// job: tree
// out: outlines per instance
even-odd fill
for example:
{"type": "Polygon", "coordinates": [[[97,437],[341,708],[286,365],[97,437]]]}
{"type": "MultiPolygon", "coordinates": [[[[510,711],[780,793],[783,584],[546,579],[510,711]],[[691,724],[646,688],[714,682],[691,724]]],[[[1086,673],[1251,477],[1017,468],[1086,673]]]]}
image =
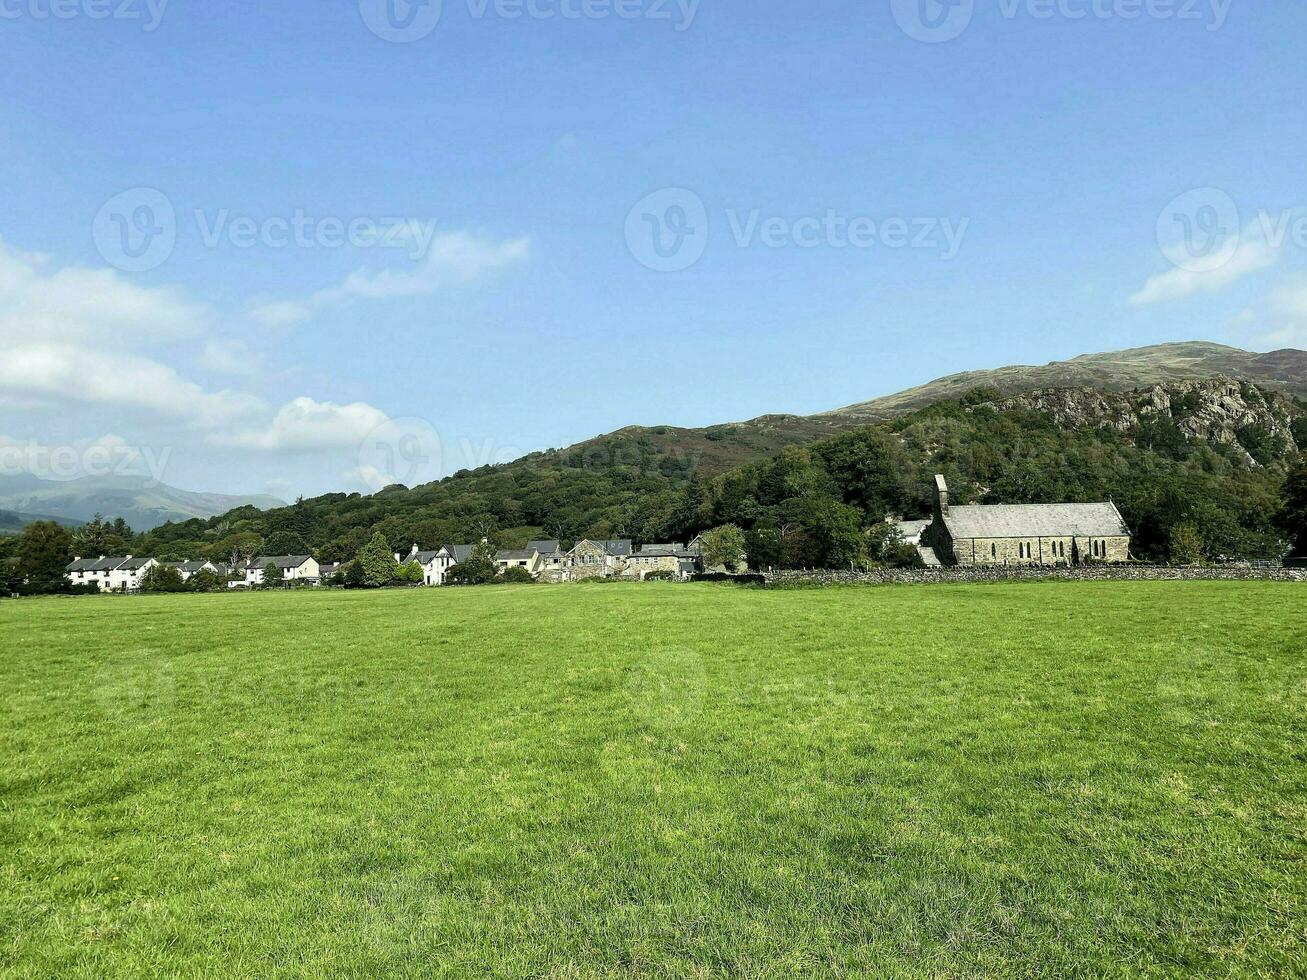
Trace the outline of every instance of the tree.
{"type": "Polygon", "coordinates": [[[1288,535],[1292,544],[1292,556],[1300,558],[1307,558],[1307,459],[1293,467],[1286,477],[1281,496],[1281,507],[1277,516],[1277,523],[1288,535]]]}
{"type": "Polygon", "coordinates": [[[702,559],[705,570],[723,565],[728,571],[735,572],[745,562],[746,546],[744,533],[737,525],[727,524],[704,533],[701,537],[702,559]]]}
{"type": "Polygon", "coordinates": [[[285,583],[284,575],[280,566],[274,562],[270,561],[264,566],[263,583],[264,587],[273,588],[279,587],[285,583]]]}
{"type": "Polygon", "coordinates": [[[492,546],[483,541],[474,548],[472,553],[466,560],[450,569],[446,576],[446,581],[455,585],[481,585],[495,581],[497,571],[496,552],[492,546]]]}
{"type": "Polygon", "coordinates": [[[504,570],[502,574],[498,577],[498,581],[505,584],[535,584],[535,578],[526,568],[515,566],[504,570]]]}
{"type": "Polygon", "coordinates": [[[211,557],[224,562],[233,567],[243,561],[247,562],[264,552],[263,539],[258,533],[243,531],[225,537],[213,546],[211,557]]]}
{"type": "Polygon", "coordinates": [[[281,530],[272,533],[267,539],[265,546],[267,553],[280,556],[304,555],[310,553],[309,547],[300,534],[291,530],[281,530]]]}
{"type": "Polygon", "coordinates": [[[29,581],[32,585],[42,589],[62,589],[66,584],[65,571],[73,556],[73,539],[69,531],[57,523],[49,521],[39,521],[25,526],[20,537],[17,550],[19,576],[29,581]]]}
{"type": "Polygon", "coordinates": [[[186,584],[179,570],[171,566],[160,564],[156,564],[147,570],[141,579],[140,590],[144,593],[178,593],[185,590],[186,584]]]}
{"type": "Polygon", "coordinates": [[[361,569],[363,585],[370,588],[378,588],[388,585],[395,577],[398,566],[387,540],[383,534],[376,532],[370,542],[360,551],[357,562],[361,569]]]}
{"type": "Polygon", "coordinates": [[[366,586],[366,581],[362,565],[356,560],[348,564],[343,577],[346,588],[361,588],[366,586]]]}
{"type": "Polygon", "coordinates": [[[394,578],[395,584],[404,585],[422,585],[425,580],[424,572],[421,566],[415,562],[406,562],[398,566],[394,578]]]}
{"type": "Polygon", "coordinates": [[[1191,522],[1181,522],[1172,527],[1170,535],[1170,553],[1172,563],[1178,565],[1191,565],[1200,563],[1204,556],[1204,542],[1197,528],[1191,522]]]}
{"type": "Polygon", "coordinates": [[[222,590],[223,584],[217,575],[207,569],[202,569],[191,577],[186,584],[187,590],[195,592],[210,592],[222,590]]]}

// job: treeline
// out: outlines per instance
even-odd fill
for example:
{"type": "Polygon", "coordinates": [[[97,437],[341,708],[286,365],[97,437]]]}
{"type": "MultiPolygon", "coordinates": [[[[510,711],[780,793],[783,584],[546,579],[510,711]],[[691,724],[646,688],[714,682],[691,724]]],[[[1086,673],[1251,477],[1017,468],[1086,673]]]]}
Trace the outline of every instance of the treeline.
{"type": "MultiPolygon", "coordinates": [[[[500,548],[523,547],[529,539],[633,538],[636,542],[685,541],[705,530],[726,525],[742,529],[753,565],[764,567],[847,567],[851,563],[906,559],[886,536],[886,516],[928,517],[933,474],[945,473],[957,503],[1035,503],[1113,500],[1133,530],[1135,556],[1155,561],[1233,558],[1278,558],[1304,543],[1293,500],[1303,492],[1301,458],[1288,439],[1257,430],[1239,431],[1237,446],[1212,446],[1187,439],[1173,420],[1159,417],[1128,431],[1058,426],[1048,414],[1017,408],[999,411],[992,403],[997,393],[979,390],[965,397],[812,444],[787,448],[766,459],[711,478],[697,474],[693,459],[673,456],[639,436],[619,434],[580,453],[542,453],[504,466],[484,468],[419,488],[392,487],[372,496],[331,494],[268,512],[246,507],[216,518],[165,525],[141,536],[96,521],[79,531],[79,555],[123,552],[169,560],[204,558],[224,562],[271,554],[312,554],[322,562],[350,561],[379,534],[393,551],[488,539],[500,548]]],[[[1307,406],[1299,403],[1294,435],[1307,446],[1307,406]]]]}

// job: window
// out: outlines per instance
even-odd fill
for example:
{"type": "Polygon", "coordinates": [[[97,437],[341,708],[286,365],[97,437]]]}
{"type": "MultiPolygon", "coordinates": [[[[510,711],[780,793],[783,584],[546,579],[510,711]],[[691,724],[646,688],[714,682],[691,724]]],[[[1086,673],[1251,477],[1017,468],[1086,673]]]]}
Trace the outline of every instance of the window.
{"type": "Polygon", "coordinates": [[[996,559],[997,553],[996,544],[991,544],[991,557],[996,559]]]}

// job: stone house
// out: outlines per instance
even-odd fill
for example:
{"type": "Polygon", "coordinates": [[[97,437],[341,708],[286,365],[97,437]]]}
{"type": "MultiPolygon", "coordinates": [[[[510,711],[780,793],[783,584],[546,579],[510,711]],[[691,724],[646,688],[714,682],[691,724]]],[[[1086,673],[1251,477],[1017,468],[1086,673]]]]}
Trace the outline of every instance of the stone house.
{"type": "Polygon", "coordinates": [[[562,577],[551,579],[558,581],[572,581],[597,577],[612,577],[622,575],[632,554],[632,542],[628,540],[592,540],[586,539],[577,543],[565,558],[562,577]]]}
{"type": "Polygon", "coordinates": [[[670,573],[678,580],[687,578],[697,569],[698,553],[693,551],[686,546],[677,544],[646,544],[632,554],[627,563],[623,576],[635,579],[643,580],[653,573],[660,572],[670,573]]]}
{"type": "Polygon", "coordinates": [[[995,565],[1066,566],[1092,562],[1128,562],[1131,533],[1113,503],[950,506],[948,484],[941,474],[935,478],[935,499],[931,523],[921,534],[920,548],[924,558],[928,549],[944,565],[973,566],[995,565]]]}

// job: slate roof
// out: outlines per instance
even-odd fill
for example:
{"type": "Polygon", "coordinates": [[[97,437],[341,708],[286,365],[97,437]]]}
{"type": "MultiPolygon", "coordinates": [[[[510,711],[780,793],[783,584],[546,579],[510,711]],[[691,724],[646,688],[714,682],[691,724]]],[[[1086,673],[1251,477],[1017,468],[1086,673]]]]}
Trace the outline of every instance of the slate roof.
{"type": "Polygon", "coordinates": [[[209,562],[203,561],[191,560],[189,561],[184,561],[164,562],[163,564],[168,567],[174,568],[181,572],[191,575],[198,573],[209,562]]]}
{"type": "Polygon", "coordinates": [[[953,540],[976,538],[1021,538],[1071,536],[1100,537],[1126,536],[1130,533],[1116,507],[1111,503],[1085,504],[987,505],[953,506],[943,520],[953,540]]]}
{"type": "Polygon", "coordinates": [[[616,540],[596,541],[592,542],[602,547],[609,555],[616,557],[622,557],[632,555],[633,545],[632,540],[626,539],[616,540]]]}
{"type": "Polygon", "coordinates": [[[120,560],[118,565],[114,566],[114,570],[131,571],[140,571],[145,565],[155,560],[147,557],[132,557],[120,560]]]}
{"type": "Polygon", "coordinates": [[[312,558],[311,554],[301,556],[266,556],[258,557],[251,563],[251,567],[263,571],[269,563],[274,563],[283,570],[300,568],[312,558]]]}
{"type": "Polygon", "coordinates": [[[543,556],[547,557],[556,555],[560,553],[560,542],[557,540],[543,540],[541,541],[532,541],[528,543],[528,548],[537,551],[543,556]]]}
{"type": "Polygon", "coordinates": [[[424,566],[429,564],[436,559],[439,554],[439,550],[433,550],[431,551],[420,551],[400,556],[399,564],[404,565],[415,561],[424,566]]]}
{"type": "Polygon", "coordinates": [[[448,551],[452,557],[454,564],[458,564],[467,560],[471,555],[474,550],[475,546],[470,544],[463,545],[445,545],[443,549],[448,551]]]}
{"type": "Polygon", "coordinates": [[[692,550],[680,544],[646,544],[635,553],[634,557],[673,557],[685,559],[692,559],[697,557],[699,553],[697,550],[692,550]]]}
{"type": "Polygon", "coordinates": [[[97,567],[104,559],[77,559],[66,566],[66,571],[68,572],[100,570],[97,567]]]}
{"type": "Polygon", "coordinates": [[[931,522],[927,520],[896,521],[896,526],[899,534],[906,540],[919,538],[922,533],[931,522]]]}
{"type": "Polygon", "coordinates": [[[538,553],[534,548],[530,550],[507,550],[498,552],[497,557],[497,561],[528,561],[538,553]]]}

